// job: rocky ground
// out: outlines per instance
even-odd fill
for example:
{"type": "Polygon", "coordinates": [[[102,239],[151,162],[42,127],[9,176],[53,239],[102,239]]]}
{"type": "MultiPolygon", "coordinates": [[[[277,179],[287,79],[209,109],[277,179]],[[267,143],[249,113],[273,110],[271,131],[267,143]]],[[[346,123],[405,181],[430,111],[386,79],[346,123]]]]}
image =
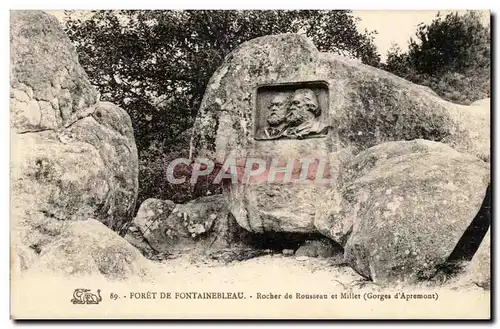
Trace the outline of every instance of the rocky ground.
{"type": "Polygon", "coordinates": [[[180,281],[188,277],[187,283],[197,285],[204,283],[208,285],[219,284],[231,286],[250,285],[260,288],[264,287],[276,290],[283,289],[327,287],[327,289],[366,289],[378,291],[389,289],[407,288],[412,289],[426,289],[473,291],[481,294],[488,292],[490,288],[469,281],[465,275],[443,283],[439,281],[429,282],[410,286],[401,284],[387,287],[366,280],[352,269],[335,258],[286,257],[281,254],[272,254],[260,256],[241,261],[225,262],[191,254],[183,254],[159,262],[159,272],[153,281],[180,281]]]}
{"type": "Polygon", "coordinates": [[[338,264],[337,259],[329,258],[287,257],[279,253],[260,256],[240,261],[227,262],[191,254],[180,255],[176,258],[160,261],[160,267],[165,269],[162,273],[162,279],[168,277],[175,281],[177,276],[190,278],[187,283],[194,284],[199,284],[203,282],[207,284],[240,285],[252,285],[256,287],[277,288],[294,288],[302,282],[311,281],[311,275],[314,275],[314,284],[326,287],[337,286],[345,288],[350,287],[360,287],[368,285],[375,286],[361,277],[349,267],[338,264]],[[292,283],[291,287],[286,283],[292,283]]]}

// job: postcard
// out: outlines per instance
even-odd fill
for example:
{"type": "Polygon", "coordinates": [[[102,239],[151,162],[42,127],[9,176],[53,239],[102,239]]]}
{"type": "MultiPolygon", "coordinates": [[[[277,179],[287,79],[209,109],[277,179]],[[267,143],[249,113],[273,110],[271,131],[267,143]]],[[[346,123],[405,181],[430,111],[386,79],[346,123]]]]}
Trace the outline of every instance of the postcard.
{"type": "Polygon", "coordinates": [[[11,319],[326,319],[330,320],[403,319],[491,319],[491,270],[490,263],[491,185],[490,148],[491,46],[490,11],[234,10],[14,10],[10,12],[10,257],[11,319]]]}

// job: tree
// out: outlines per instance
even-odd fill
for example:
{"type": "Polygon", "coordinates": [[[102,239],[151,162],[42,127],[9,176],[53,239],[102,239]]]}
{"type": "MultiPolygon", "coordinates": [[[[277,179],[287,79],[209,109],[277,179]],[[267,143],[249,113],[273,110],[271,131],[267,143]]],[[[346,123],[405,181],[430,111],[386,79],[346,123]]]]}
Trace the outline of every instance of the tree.
{"type": "Polygon", "coordinates": [[[409,49],[407,53],[403,53],[399,47],[394,47],[389,50],[386,63],[384,69],[414,82],[428,86],[445,99],[464,104],[469,104],[476,100],[490,96],[490,27],[482,24],[480,13],[473,11],[469,11],[465,14],[451,13],[444,17],[439,14],[430,24],[419,24],[415,37],[409,40],[409,49]]]}
{"type": "Polygon", "coordinates": [[[163,169],[153,167],[163,165],[168,152],[178,153],[187,148],[186,141],[186,132],[192,125],[209,79],[229,52],[241,43],[259,36],[289,32],[301,32],[310,37],[319,49],[361,59],[365,63],[378,66],[380,59],[373,41],[373,32],[359,33],[356,28],[357,19],[347,11],[237,11],[233,10],[213,11],[198,10],[194,11],[140,11],[124,10],[120,11],[92,11],[82,17],[70,12],[66,15],[65,30],[76,47],[81,64],[88,74],[91,81],[101,92],[101,99],[113,102],[126,110],[131,117],[142,166],[140,176],[140,200],[151,196],[167,198],[161,187],[151,185],[153,171],[158,170],[157,175],[163,175],[163,169]]]}

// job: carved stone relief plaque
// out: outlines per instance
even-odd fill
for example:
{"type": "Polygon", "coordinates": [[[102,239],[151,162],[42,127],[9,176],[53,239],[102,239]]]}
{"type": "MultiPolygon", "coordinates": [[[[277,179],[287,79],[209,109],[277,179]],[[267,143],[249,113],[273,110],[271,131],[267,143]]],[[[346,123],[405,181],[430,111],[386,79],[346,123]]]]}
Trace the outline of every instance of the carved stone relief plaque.
{"type": "Polygon", "coordinates": [[[255,140],[261,140],[294,139],[299,139],[325,137],[328,130],[327,124],[328,108],[328,86],[326,82],[307,82],[287,84],[268,85],[257,87],[254,114],[255,140]]]}

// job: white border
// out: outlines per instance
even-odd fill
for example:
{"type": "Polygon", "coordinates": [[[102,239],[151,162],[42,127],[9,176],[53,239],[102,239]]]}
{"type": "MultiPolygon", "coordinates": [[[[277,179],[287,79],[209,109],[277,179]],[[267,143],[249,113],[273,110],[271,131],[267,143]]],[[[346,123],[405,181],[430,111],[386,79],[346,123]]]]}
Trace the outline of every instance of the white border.
{"type": "MultiPolygon", "coordinates": [[[[1,267],[3,306],[2,322],[9,328],[14,326],[13,322],[9,320],[9,305],[10,301],[9,288],[9,230],[9,125],[8,96],[9,84],[8,80],[9,72],[9,9],[44,9],[48,10],[71,9],[212,9],[349,9],[358,10],[365,9],[388,10],[485,9],[490,9],[494,15],[498,13],[498,2],[481,0],[469,1],[458,0],[452,1],[435,1],[421,0],[417,2],[409,2],[380,0],[375,2],[354,0],[340,2],[315,0],[299,1],[280,1],[256,0],[246,3],[231,1],[200,1],[187,0],[166,3],[162,6],[158,6],[158,1],[146,0],[136,1],[124,0],[117,2],[105,2],[101,0],[71,1],[46,1],[40,2],[32,1],[19,0],[2,2],[2,6],[6,6],[6,10],[1,11],[1,20],[5,25],[1,32],[2,58],[2,103],[5,107],[1,114],[0,149],[2,155],[1,168],[1,198],[3,214],[2,218],[3,248],[1,248],[1,261],[4,266],[1,267]]],[[[113,327],[124,325],[124,323],[112,323],[106,324],[88,323],[96,328],[113,327]]],[[[278,324],[250,323],[246,326],[264,328],[273,327],[278,324]]],[[[62,328],[69,328],[83,324],[72,322],[58,325],[62,328]]],[[[436,328],[444,324],[421,323],[427,328],[436,328]]],[[[493,25],[494,47],[498,40],[496,25],[493,25]]],[[[370,323],[365,325],[377,327],[385,327],[385,323],[370,323]]],[[[286,326],[311,326],[314,324],[291,324],[287,323],[286,326]]],[[[494,126],[498,127],[499,114],[495,116],[494,126]]],[[[496,164],[496,149],[492,149],[494,163],[496,164]]],[[[53,327],[50,323],[41,323],[41,327],[53,327]]],[[[498,82],[493,91],[494,95],[498,95],[498,82]]],[[[499,265],[498,253],[495,253],[495,264],[499,265]]],[[[169,326],[187,325],[185,324],[164,323],[169,326]]],[[[350,324],[354,327],[362,327],[362,323],[350,324]]],[[[394,324],[398,327],[406,327],[405,323],[394,324]]],[[[134,327],[142,325],[137,323],[128,323],[134,327]]],[[[218,327],[221,323],[216,323],[209,326],[218,327]]],[[[497,134],[493,133],[493,138],[497,142],[497,134]]],[[[498,193],[494,193],[494,202],[496,206],[496,197],[498,193]]],[[[498,236],[498,228],[496,228],[494,237],[498,236]]],[[[478,327],[482,324],[468,325],[472,327],[478,327]]],[[[498,69],[498,64],[495,63],[495,74],[498,69]]],[[[202,326],[202,324],[190,324],[190,326],[202,326]]],[[[494,282],[498,286],[497,276],[494,282]]],[[[225,325],[233,325],[231,322],[225,325]]],[[[496,48],[493,53],[497,53],[496,48]]],[[[498,287],[494,290],[498,292],[498,287]]],[[[495,105],[492,110],[496,109],[495,105]]]]}

